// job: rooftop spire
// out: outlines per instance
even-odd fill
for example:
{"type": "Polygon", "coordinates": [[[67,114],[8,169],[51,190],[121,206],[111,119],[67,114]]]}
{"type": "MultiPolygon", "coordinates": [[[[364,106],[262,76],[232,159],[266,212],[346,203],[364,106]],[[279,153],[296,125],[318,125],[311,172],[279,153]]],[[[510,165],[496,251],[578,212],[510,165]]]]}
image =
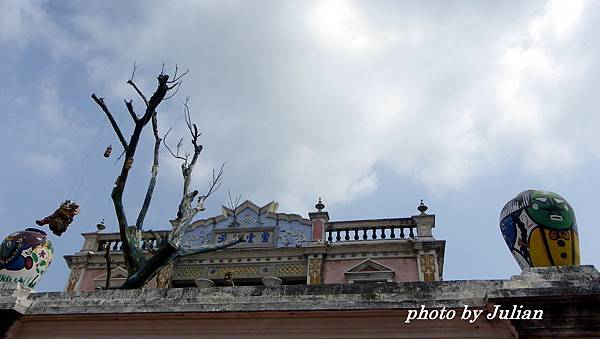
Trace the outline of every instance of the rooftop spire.
{"type": "Polygon", "coordinates": [[[428,208],[424,203],[422,198],[420,201],[419,207],[418,205],[417,209],[420,213],[420,215],[426,215],[426,213],[425,213],[428,209],[428,208]]]}
{"type": "Polygon", "coordinates": [[[315,206],[315,208],[319,211],[317,212],[322,212],[322,211],[325,207],[325,206],[322,202],[321,198],[319,196],[318,201],[318,202],[315,206]]]}

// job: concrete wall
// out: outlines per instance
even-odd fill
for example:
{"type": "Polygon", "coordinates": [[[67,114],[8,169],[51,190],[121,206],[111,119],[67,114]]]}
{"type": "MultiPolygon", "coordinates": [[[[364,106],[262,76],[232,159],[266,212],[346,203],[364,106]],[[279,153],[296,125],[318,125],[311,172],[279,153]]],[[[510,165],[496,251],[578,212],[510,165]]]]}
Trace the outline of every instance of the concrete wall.
{"type": "Polygon", "coordinates": [[[592,266],[528,268],[519,275],[507,280],[486,280],[306,285],[262,286],[84,291],[72,293],[38,293],[17,283],[0,283],[0,327],[9,328],[5,338],[196,338],[360,338],[518,338],[598,338],[600,333],[600,273],[592,266]],[[409,312],[419,312],[419,308],[456,310],[456,318],[449,320],[414,320],[408,325],[405,321],[409,312]],[[517,306],[526,310],[542,310],[543,317],[492,317],[498,307],[508,310],[517,306]],[[460,318],[464,305],[483,312],[474,324],[460,318]]]}

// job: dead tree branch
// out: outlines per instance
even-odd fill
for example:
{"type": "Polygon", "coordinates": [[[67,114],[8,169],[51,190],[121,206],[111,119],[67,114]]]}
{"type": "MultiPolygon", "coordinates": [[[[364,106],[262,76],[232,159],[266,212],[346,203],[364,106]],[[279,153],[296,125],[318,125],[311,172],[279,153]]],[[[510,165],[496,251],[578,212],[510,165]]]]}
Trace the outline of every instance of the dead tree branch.
{"type": "Polygon", "coordinates": [[[153,162],[151,172],[151,176],[143,204],[141,208],[137,218],[136,225],[137,229],[141,231],[143,228],[143,224],[153,196],[154,189],[156,184],[159,166],[159,157],[160,145],[162,140],[159,136],[158,125],[156,114],[155,112],[152,117],[152,124],[154,137],[155,139],[153,155],[153,162]]]}
{"type": "Polygon", "coordinates": [[[136,71],[138,67],[134,61],[132,73],[130,78],[127,82],[127,84],[131,85],[144,102],[147,108],[149,104],[144,94],[143,93],[134,82],[134,76],[136,71]]]}
{"type": "Polygon", "coordinates": [[[125,104],[135,124],[136,123],[137,123],[139,119],[133,108],[132,100],[126,101],[128,100],[125,100],[125,104]]]}
{"type": "MultiPolygon", "coordinates": [[[[191,179],[195,165],[202,150],[199,140],[201,134],[192,122],[187,99],[184,105],[184,118],[192,138],[193,154],[179,155],[183,140],[178,143],[176,152],[172,152],[166,143],[166,137],[170,131],[165,134],[164,139],[160,139],[157,118],[157,108],[165,100],[175,95],[180,87],[183,78],[189,70],[179,75],[176,65],[174,80],[169,80],[169,75],[164,74],[164,66],[157,78],[158,82],[157,88],[149,100],[133,81],[137,66],[134,62],[131,78],[127,81],[144,102],[146,108],[144,114],[140,116],[135,112],[132,100],[124,101],[129,113],[134,121],[134,129],[128,142],[125,138],[103,98],[92,95],[93,99],[105,113],[123,146],[125,158],[111,194],[118,223],[124,259],[129,275],[121,288],[140,288],[164,266],[179,256],[211,251],[228,247],[242,241],[239,237],[235,236],[229,241],[194,249],[185,249],[181,247],[181,241],[195,215],[204,209],[204,201],[220,187],[223,174],[223,165],[217,174],[213,169],[212,182],[207,193],[197,198],[197,205],[192,205],[199,191],[190,189],[191,179]],[[176,219],[172,220],[173,228],[169,235],[161,240],[157,250],[149,258],[143,248],[143,225],[153,196],[158,174],[160,146],[162,141],[173,156],[183,161],[181,166],[184,179],[183,192],[176,219]],[[123,203],[123,196],[129,174],[132,167],[142,131],[149,122],[151,122],[154,136],[154,148],[151,174],[143,203],[134,226],[129,225],[123,203]]],[[[110,271],[106,277],[110,281],[110,271]]],[[[109,249],[105,256],[109,257],[109,249]]],[[[108,261],[106,266],[111,268],[108,261]]]]}
{"type": "Polygon", "coordinates": [[[183,73],[180,75],[179,76],[177,75],[178,71],[178,66],[176,63],[175,68],[174,74],[173,76],[173,80],[172,80],[168,83],[175,83],[179,81],[186,75],[187,75],[190,70],[189,68],[183,73]]]}
{"type": "Polygon", "coordinates": [[[183,139],[183,138],[180,139],[176,146],[176,150],[174,153],[168,144],[167,141],[167,137],[171,130],[170,128],[165,134],[163,138],[163,143],[168,151],[174,158],[182,160],[187,164],[188,158],[186,155],[185,157],[180,155],[180,150],[182,145],[183,139]]]}
{"type": "Polygon", "coordinates": [[[93,100],[98,104],[106,115],[110,122],[121,143],[125,150],[128,148],[128,144],[123,135],[116,121],[104,101],[104,98],[98,98],[94,92],[92,95],[93,100]]]}
{"type": "Polygon", "coordinates": [[[132,73],[129,80],[132,81],[134,79],[135,73],[139,66],[135,64],[137,63],[134,60],[133,64],[132,73]]]}
{"type": "MultiPolygon", "coordinates": [[[[192,206],[194,201],[198,195],[199,191],[190,189],[193,172],[199,156],[204,147],[199,142],[199,138],[201,134],[198,130],[197,125],[192,122],[189,105],[189,98],[187,98],[184,104],[184,118],[190,134],[193,147],[193,154],[191,160],[188,162],[189,157],[179,158],[184,160],[181,166],[183,181],[183,187],[182,198],[178,208],[177,218],[171,221],[173,229],[170,235],[169,240],[173,246],[179,247],[181,240],[183,236],[189,228],[191,222],[197,213],[204,210],[204,202],[214,191],[220,187],[223,174],[224,164],[216,175],[214,170],[211,184],[207,193],[198,197],[196,205],[192,206]]],[[[178,156],[177,152],[174,156],[178,156]]]]}
{"type": "MultiPolygon", "coordinates": [[[[113,127],[125,149],[125,158],[121,170],[111,194],[119,226],[120,235],[122,239],[124,258],[128,268],[129,276],[133,275],[145,266],[146,259],[144,254],[140,247],[141,235],[141,230],[134,226],[130,229],[123,203],[123,195],[129,174],[132,167],[140,136],[143,129],[154,115],[158,106],[169,91],[168,87],[169,76],[165,74],[158,75],[158,86],[151,98],[144,114],[141,118],[136,121],[133,132],[128,143],[126,142],[121,132],[112,115],[105,104],[103,99],[92,93],[92,98],[102,109],[110,120],[113,127]]],[[[142,225],[145,214],[144,212],[141,219],[138,218],[142,225]]]]}

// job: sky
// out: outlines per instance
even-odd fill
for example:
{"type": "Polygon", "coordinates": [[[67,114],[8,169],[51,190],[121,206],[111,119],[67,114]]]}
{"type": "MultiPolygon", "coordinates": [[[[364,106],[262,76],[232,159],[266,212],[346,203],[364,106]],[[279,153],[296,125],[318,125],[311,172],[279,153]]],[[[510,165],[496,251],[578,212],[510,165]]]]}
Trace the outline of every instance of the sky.
{"type": "MultiPolygon", "coordinates": [[[[435,238],[446,240],[444,279],[506,279],[521,272],[502,239],[498,223],[500,210],[507,201],[526,189],[550,190],[564,196],[575,209],[579,229],[582,264],[600,264],[600,249],[593,241],[600,236],[600,216],[595,213],[600,201],[600,116],[598,112],[600,92],[600,3],[596,1],[238,1],[26,1],[0,0],[0,71],[7,83],[0,92],[0,109],[3,155],[0,164],[0,237],[34,225],[34,221],[48,215],[66,198],[80,203],[81,212],[63,237],[50,236],[56,248],[55,260],[36,290],[63,291],[69,271],[61,256],[77,252],[83,244],[82,232],[92,232],[102,218],[111,232],[118,230],[109,194],[121,165],[115,162],[121,147],[105,116],[89,96],[93,93],[105,98],[127,137],[133,129],[123,101],[131,98],[140,112],[143,104],[127,84],[134,60],[138,66],[134,79],[148,96],[154,91],[163,62],[168,73],[177,66],[190,70],[177,95],[160,106],[158,112],[160,134],[172,127],[171,142],[186,136],[182,104],[188,96],[192,117],[202,132],[203,150],[193,183],[201,191],[207,188],[211,171],[225,162],[225,176],[221,190],[211,198],[201,218],[221,214],[220,206],[227,203],[227,191],[261,205],[274,200],[280,203],[279,212],[307,215],[321,196],[332,220],[415,216],[421,198],[436,217],[435,238]],[[108,144],[114,146],[113,156],[107,160],[101,155],[108,144]]],[[[145,223],[147,229],[167,229],[179,203],[182,184],[179,162],[163,150],[155,197],[145,223]]],[[[138,214],[149,177],[153,139],[150,129],[144,132],[125,195],[125,204],[130,220],[138,214]]]]}

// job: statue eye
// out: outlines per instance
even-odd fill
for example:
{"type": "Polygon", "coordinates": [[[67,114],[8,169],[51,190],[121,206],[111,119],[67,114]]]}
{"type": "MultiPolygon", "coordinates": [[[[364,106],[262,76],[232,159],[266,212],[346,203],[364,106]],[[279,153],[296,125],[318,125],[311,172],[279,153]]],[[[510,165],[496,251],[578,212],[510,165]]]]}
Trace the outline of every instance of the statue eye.
{"type": "Polygon", "coordinates": [[[535,198],[535,200],[540,202],[545,203],[549,200],[548,199],[544,197],[539,197],[535,198]]]}

